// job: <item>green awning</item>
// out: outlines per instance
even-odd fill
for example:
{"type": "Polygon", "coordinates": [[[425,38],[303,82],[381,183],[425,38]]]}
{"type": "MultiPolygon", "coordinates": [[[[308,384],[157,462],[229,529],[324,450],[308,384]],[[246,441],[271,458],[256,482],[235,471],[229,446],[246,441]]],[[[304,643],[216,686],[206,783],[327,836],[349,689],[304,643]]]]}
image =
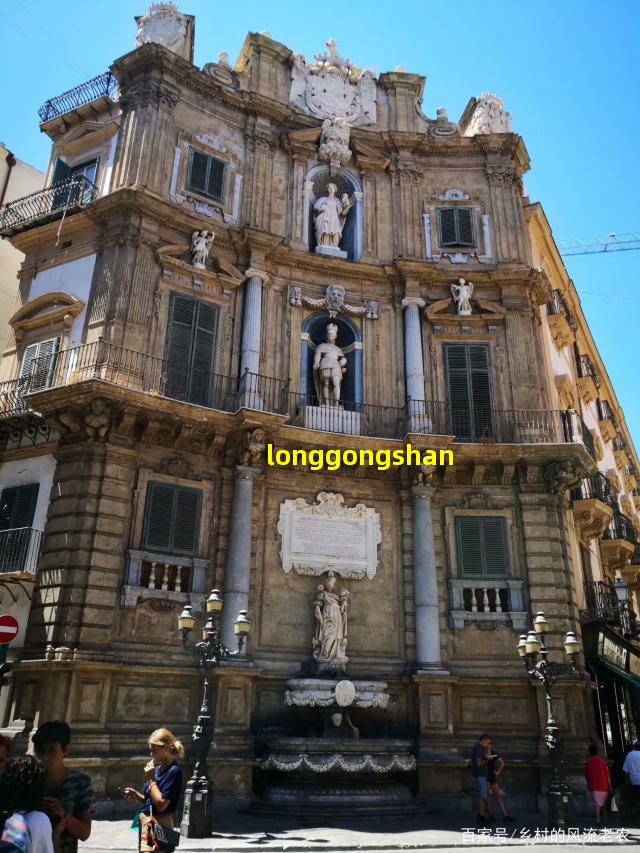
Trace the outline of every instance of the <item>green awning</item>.
{"type": "Polygon", "coordinates": [[[634,686],[635,688],[640,689],[640,680],[633,675],[622,670],[610,663],[599,658],[596,660],[592,660],[591,663],[597,669],[604,668],[616,675],[626,680],[634,686]]]}

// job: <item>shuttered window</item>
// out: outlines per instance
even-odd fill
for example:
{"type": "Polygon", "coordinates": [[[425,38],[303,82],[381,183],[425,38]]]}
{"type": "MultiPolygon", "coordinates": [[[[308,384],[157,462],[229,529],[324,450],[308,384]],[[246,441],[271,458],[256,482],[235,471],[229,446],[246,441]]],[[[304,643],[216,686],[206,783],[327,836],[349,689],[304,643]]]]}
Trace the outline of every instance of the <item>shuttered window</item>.
{"type": "Polygon", "coordinates": [[[39,483],[30,484],[10,487],[3,489],[0,498],[0,531],[18,528],[31,527],[33,521],[39,489],[39,483]]]}
{"type": "Polygon", "coordinates": [[[438,208],[439,234],[439,244],[441,248],[450,247],[471,247],[475,246],[473,222],[473,212],[471,208],[458,207],[454,208],[438,208]]]}
{"type": "Polygon", "coordinates": [[[224,197],[225,169],[225,162],[191,148],[190,153],[187,182],[187,189],[209,197],[218,201],[223,201],[224,197]]]}
{"type": "Polygon", "coordinates": [[[507,576],[506,528],[504,519],[497,517],[463,516],[456,518],[456,535],[459,573],[461,577],[491,578],[507,576]]]}
{"type": "Polygon", "coordinates": [[[166,368],[165,394],[170,397],[203,406],[211,406],[213,377],[213,365],[217,332],[218,308],[212,304],[180,295],[175,293],[172,297],[165,356],[166,368]]]}
{"type": "Polygon", "coordinates": [[[192,556],[196,553],[200,520],[202,491],[198,489],[172,485],[164,482],[152,481],[148,483],[145,508],[142,549],[164,554],[192,556]]]}
{"type": "Polygon", "coordinates": [[[447,398],[451,432],[461,441],[475,441],[485,438],[491,438],[494,434],[488,346],[480,344],[445,344],[444,348],[447,388],[447,398]]]}
{"type": "Polygon", "coordinates": [[[59,337],[27,345],[24,352],[19,375],[21,391],[36,391],[51,386],[60,341],[59,337]]]}

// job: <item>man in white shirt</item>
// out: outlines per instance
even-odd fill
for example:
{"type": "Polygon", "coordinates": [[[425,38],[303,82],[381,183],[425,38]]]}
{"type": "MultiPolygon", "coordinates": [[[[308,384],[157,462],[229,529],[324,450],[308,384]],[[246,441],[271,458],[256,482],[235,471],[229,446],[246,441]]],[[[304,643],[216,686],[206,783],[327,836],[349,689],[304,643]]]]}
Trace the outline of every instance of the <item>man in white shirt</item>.
{"type": "Polygon", "coordinates": [[[640,808],[640,741],[635,741],[633,748],[627,755],[622,768],[627,777],[631,787],[630,807],[636,813],[640,808]]]}

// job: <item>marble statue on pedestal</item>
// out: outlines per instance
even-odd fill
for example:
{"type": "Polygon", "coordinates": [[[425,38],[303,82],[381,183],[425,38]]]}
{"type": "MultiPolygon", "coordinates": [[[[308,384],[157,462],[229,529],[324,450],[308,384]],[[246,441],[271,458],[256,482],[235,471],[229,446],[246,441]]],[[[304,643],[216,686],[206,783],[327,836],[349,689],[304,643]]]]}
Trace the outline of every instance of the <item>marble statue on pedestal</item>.
{"type": "Polygon", "coordinates": [[[347,640],[347,607],[349,594],[347,590],[337,591],[336,587],[337,579],[333,572],[329,572],[326,583],[318,587],[314,602],[314,611],[316,626],[313,642],[313,657],[317,664],[317,670],[318,674],[325,672],[336,674],[344,672],[348,661],[346,654],[347,640]]]}
{"type": "Polygon", "coordinates": [[[459,278],[457,284],[451,284],[451,291],[457,306],[457,314],[463,316],[471,315],[472,311],[470,300],[473,293],[474,287],[473,282],[468,282],[463,278],[459,278]]]}
{"type": "Polygon", "coordinates": [[[316,393],[321,405],[337,405],[340,400],[342,379],[346,369],[347,360],[342,349],[335,344],[338,328],[336,324],[331,323],[326,326],[326,341],[316,347],[313,364],[313,374],[316,393]]]}
{"type": "Polygon", "coordinates": [[[202,231],[193,231],[191,244],[192,264],[195,268],[202,269],[206,269],[206,262],[215,236],[213,231],[202,230],[202,231]]]}
{"type": "Polygon", "coordinates": [[[318,247],[326,246],[338,249],[347,214],[350,208],[349,198],[345,193],[340,200],[336,197],[337,187],[334,183],[328,183],[327,188],[328,196],[321,197],[314,203],[314,225],[316,237],[316,242],[318,247]]]}

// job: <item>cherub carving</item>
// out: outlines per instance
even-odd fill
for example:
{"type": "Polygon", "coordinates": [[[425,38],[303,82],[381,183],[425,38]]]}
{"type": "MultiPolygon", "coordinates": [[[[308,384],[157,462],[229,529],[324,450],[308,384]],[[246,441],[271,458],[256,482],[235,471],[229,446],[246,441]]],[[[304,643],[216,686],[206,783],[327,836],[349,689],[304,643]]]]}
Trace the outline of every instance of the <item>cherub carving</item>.
{"type": "Polygon", "coordinates": [[[240,464],[255,467],[260,467],[262,460],[262,455],[266,449],[267,435],[265,431],[261,428],[257,428],[249,431],[245,434],[245,446],[240,455],[240,464]]]}
{"type": "Polygon", "coordinates": [[[104,440],[109,430],[111,419],[111,413],[107,402],[101,398],[95,398],[91,402],[84,418],[85,424],[85,430],[88,438],[93,441],[104,440]]]}

